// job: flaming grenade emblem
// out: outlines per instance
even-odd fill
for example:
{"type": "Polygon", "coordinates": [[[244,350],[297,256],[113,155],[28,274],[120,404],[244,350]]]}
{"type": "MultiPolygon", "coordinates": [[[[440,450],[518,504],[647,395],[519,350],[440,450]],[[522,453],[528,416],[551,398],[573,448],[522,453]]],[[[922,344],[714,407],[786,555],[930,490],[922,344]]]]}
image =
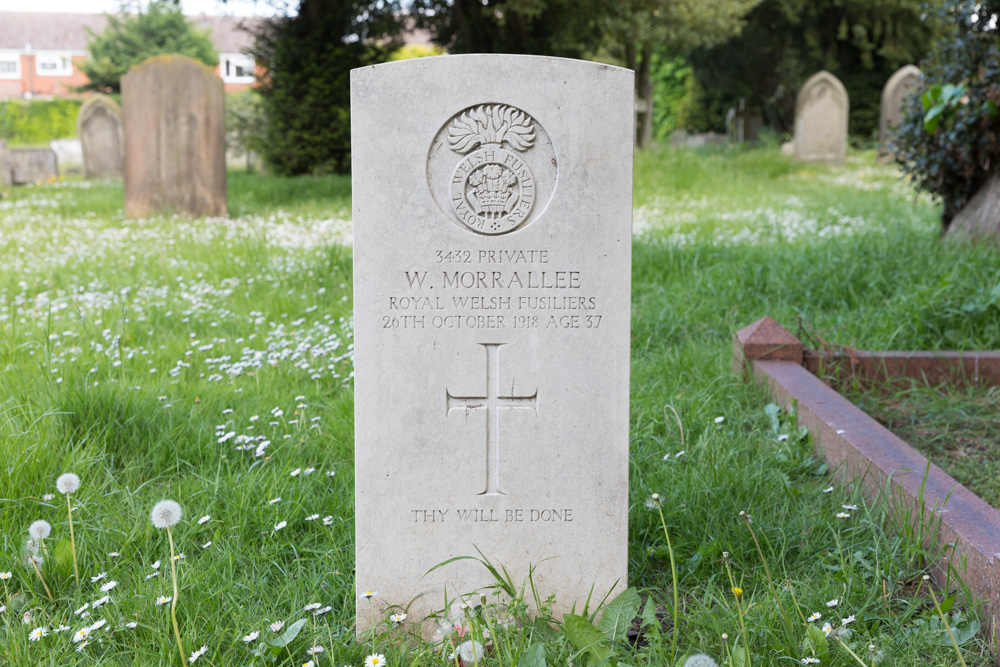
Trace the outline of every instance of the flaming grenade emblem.
{"type": "Polygon", "coordinates": [[[536,136],[535,121],[526,113],[514,107],[498,104],[486,104],[474,107],[455,117],[448,127],[448,142],[451,150],[464,156],[454,170],[450,185],[450,198],[453,209],[465,226],[481,234],[496,235],[512,231],[524,222],[533,207],[536,196],[535,178],[527,165],[518,155],[534,147],[536,136]]]}

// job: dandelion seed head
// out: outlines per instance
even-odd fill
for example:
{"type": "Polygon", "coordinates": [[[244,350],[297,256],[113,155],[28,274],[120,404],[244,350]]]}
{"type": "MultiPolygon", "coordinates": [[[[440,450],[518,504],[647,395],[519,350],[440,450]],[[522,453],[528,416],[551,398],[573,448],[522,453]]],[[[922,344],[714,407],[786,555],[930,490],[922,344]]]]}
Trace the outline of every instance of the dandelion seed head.
{"type": "Polygon", "coordinates": [[[66,495],[74,493],[79,489],[80,483],[80,479],[75,473],[64,473],[57,478],[56,486],[58,491],[66,495]]]}
{"type": "Polygon", "coordinates": [[[718,663],[711,657],[705,654],[696,654],[687,658],[683,664],[683,667],[718,667],[718,663]]]}
{"type": "Polygon", "coordinates": [[[29,529],[29,533],[34,540],[40,541],[48,538],[51,533],[51,525],[46,520],[37,520],[30,525],[29,529]]]}
{"type": "Polygon", "coordinates": [[[480,642],[473,640],[468,640],[459,645],[458,652],[461,659],[466,663],[470,663],[477,662],[483,658],[484,654],[484,650],[483,646],[480,642]]]}
{"type": "Polygon", "coordinates": [[[180,520],[182,516],[182,508],[178,503],[172,500],[162,500],[154,505],[151,514],[151,519],[154,527],[162,529],[171,527],[177,524],[180,520]]]}

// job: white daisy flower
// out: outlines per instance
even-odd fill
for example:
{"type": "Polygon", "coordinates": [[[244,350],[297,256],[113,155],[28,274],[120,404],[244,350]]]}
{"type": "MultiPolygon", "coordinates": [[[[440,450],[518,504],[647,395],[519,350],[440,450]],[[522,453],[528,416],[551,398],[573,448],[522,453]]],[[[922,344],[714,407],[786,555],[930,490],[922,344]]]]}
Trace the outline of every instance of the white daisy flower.
{"type": "Polygon", "coordinates": [[[101,619],[93,623],[90,627],[89,625],[89,630],[92,631],[97,630],[103,627],[107,623],[106,619],[101,619]]]}
{"type": "Polygon", "coordinates": [[[259,635],[259,631],[254,631],[249,634],[243,637],[242,640],[245,643],[250,643],[256,640],[259,635]]]}
{"type": "Polygon", "coordinates": [[[822,615],[818,612],[814,612],[814,613],[810,615],[807,619],[808,622],[813,622],[822,618],[822,615]]]}
{"type": "Polygon", "coordinates": [[[312,467],[308,467],[304,469],[303,473],[304,475],[308,475],[314,472],[316,468],[312,467]]]}
{"type": "Polygon", "coordinates": [[[371,590],[368,590],[361,593],[361,597],[365,598],[366,599],[370,599],[377,596],[379,592],[371,590]]]}
{"type": "Polygon", "coordinates": [[[91,603],[91,608],[95,609],[107,603],[110,599],[110,595],[106,595],[96,600],[91,603]]]}
{"type": "Polygon", "coordinates": [[[0,572],[0,580],[6,581],[7,580],[11,579],[12,575],[12,572],[7,571],[9,572],[0,572]]]}
{"type": "Polygon", "coordinates": [[[82,652],[89,644],[89,640],[85,640],[78,644],[77,649],[76,647],[77,652],[82,652]]]}
{"type": "Polygon", "coordinates": [[[118,552],[114,552],[114,551],[108,553],[108,557],[112,558],[116,558],[120,556],[120,553],[118,552]]]}
{"type": "Polygon", "coordinates": [[[801,659],[801,664],[805,665],[812,664],[819,664],[820,660],[814,657],[805,657],[801,659]]]}
{"type": "Polygon", "coordinates": [[[123,627],[125,628],[132,629],[136,628],[138,624],[134,621],[126,623],[125,623],[123,627]]]}
{"type": "Polygon", "coordinates": [[[852,614],[845,618],[841,618],[842,625],[846,625],[851,623],[855,621],[856,619],[855,615],[852,614]]]}
{"type": "Polygon", "coordinates": [[[179,553],[172,558],[176,561],[178,561],[183,559],[186,558],[186,557],[184,553],[179,553]]]}
{"type": "Polygon", "coordinates": [[[148,580],[159,575],[159,571],[155,571],[145,576],[145,580],[148,580]]]}
{"type": "Polygon", "coordinates": [[[193,652],[192,653],[188,660],[189,664],[196,662],[208,649],[208,645],[203,645],[201,648],[193,652]]]}
{"type": "Polygon", "coordinates": [[[832,608],[837,606],[839,602],[839,599],[835,598],[825,603],[827,607],[832,608]]]}
{"type": "Polygon", "coordinates": [[[199,519],[197,523],[200,525],[202,525],[209,521],[211,519],[211,515],[205,515],[199,519]]]}
{"type": "Polygon", "coordinates": [[[74,615],[79,615],[81,614],[90,607],[90,603],[86,603],[78,609],[74,611],[74,615]]]}
{"type": "Polygon", "coordinates": [[[333,517],[331,516],[327,516],[323,518],[323,524],[327,526],[328,526],[332,525],[333,521],[333,517]]]}
{"type": "Polygon", "coordinates": [[[783,442],[788,440],[790,436],[787,434],[780,434],[777,439],[779,442],[783,442]]]}
{"type": "Polygon", "coordinates": [[[113,580],[107,582],[101,586],[101,592],[107,592],[111,590],[117,586],[118,582],[113,580]]]}
{"type": "Polygon", "coordinates": [[[316,655],[325,651],[325,648],[321,645],[317,645],[306,650],[307,655],[316,655]]]}
{"type": "Polygon", "coordinates": [[[314,611],[313,614],[315,616],[319,616],[327,613],[332,610],[332,606],[327,606],[322,608],[321,608],[314,611]]]}
{"type": "Polygon", "coordinates": [[[843,512],[839,512],[834,515],[838,518],[849,518],[851,515],[849,513],[843,512]]]}
{"type": "Polygon", "coordinates": [[[281,497],[277,497],[270,499],[268,502],[269,505],[273,505],[281,501],[281,497]]]}
{"type": "Polygon", "coordinates": [[[157,570],[158,570],[161,565],[161,561],[157,560],[151,565],[152,569],[157,570]]]}
{"type": "Polygon", "coordinates": [[[170,603],[172,600],[172,596],[161,596],[156,600],[156,605],[159,606],[170,603]]]}
{"type": "Polygon", "coordinates": [[[725,421],[725,417],[723,416],[719,416],[714,419],[714,423],[716,424],[720,424],[724,422],[725,421]]]}
{"type": "Polygon", "coordinates": [[[287,525],[287,521],[281,521],[274,525],[274,531],[276,532],[282,529],[287,525]]]}
{"type": "Polygon", "coordinates": [[[312,610],[320,608],[322,605],[319,603],[313,603],[306,605],[303,609],[303,611],[312,611],[312,610]]]}
{"type": "Polygon", "coordinates": [[[211,541],[209,541],[201,545],[201,547],[203,550],[208,548],[214,543],[211,541]]]}
{"type": "Polygon", "coordinates": [[[822,626],[822,630],[826,636],[829,636],[833,630],[831,623],[827,622],[822,626]]]}
{"type": "Polygon", "coordinates": [[[46,501],[51,501],[55,498],[54,494],[43,494],[41,497],[42,500],[48,502],[46,501]]]}
{"type": "Polygon", "coordinates": [[[385,663],[385,659],[384,654],[371,654],[366,657],[365,662],[365,667],[382,667],[385,663]]]}
{"type": "Polygon", "coordinates": [[[78,643],[85,640],[89,638],[91,632],[89,627],[84,627],[77,631],[74,635],[72,639],[73,643],[78,643]]]}
{"type": "Polygon", "coordinates": [[[47,628],[43,627],[38,627],[31,631],[28,637],[29,641],[37,641],[44,637],[48,636],[49,632],[47,628]]]}
{"type": "Polygon", "coordinates": [[[107,576],[107,572],[102,572],[97,575],[92,577],[91,578],[91,583],[95,583],[103,579],[107,576]]]}
{"type": "Polygon", "coordinates": [[[327,477],[334,477],[336,473],[334,473],[336,472],[332,470],[325,473],[327,477]]]}
{"type": "Polygon", "coordinates": [[[311,515],[306,517],[305,520],[308,521],[312,521],[317,519],[321,516],[318,514],[313,514],[311,515]]]}
{"type": "Polygon", "coordinates": [[[851,504],[852,505],[842,505],[842,508],[846,510],[856,511],[860,508],[858,507],[860,506],[851,504]]]}
{"type": "Polygon", "coordinates": [[[282,629],[284,625],[284,621],[277,621],[270,624],[269,627],[273,632],[277,633],[282,629]]]}
{"type": "Polygon", "coordinates": [[[407,615],[406,613],[399,613],[397,614],[393,614],[389,616],[390,621],[397,625],[401,623],[406,619],[407,615]]]}
{"type": "Polygon", "coordinates": [[[833,485],[822,490],[823,493],[829,493],[833,491],[834,489],[833,485]]]}
{"type": "Polygon", "coordinates": [[[299,476],[301,473],[301,468],[297,468],[290,472],[290,476],[295,477],[299,476]]]}

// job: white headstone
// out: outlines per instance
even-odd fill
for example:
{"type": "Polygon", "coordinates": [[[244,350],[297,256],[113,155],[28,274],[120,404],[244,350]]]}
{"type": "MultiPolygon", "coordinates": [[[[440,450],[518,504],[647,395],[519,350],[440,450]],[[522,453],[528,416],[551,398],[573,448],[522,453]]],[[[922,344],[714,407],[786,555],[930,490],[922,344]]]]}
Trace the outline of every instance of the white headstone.
{"type": "Polygon", "coordinates": [[[795,157],[800,160],[809,161],[842,162],[846,159],[848,130],[849,100],[847,92],[838,78],[825,70],[814,75],[805,83],[797,96],[794,127],[795,157]]]}
{"type": "MultiPolygon", "coordinates": [[[[409,620],[418,621],[453,597],[494,582],[483,567],[466,559],[423,575],[450,557],[483,554],[521,581],[533,565],[538,591],[557,595],[557,612],[581,607],[588,594],[624,588],[627,573],[628,440],[633,100],[633,72],[601,64],[534,56],[464,55],[419,59],[355,69],[352,73],[352,146],[355,287],[356,575],[359,589],[376,588],[375,613],[391,605],[409,606],[409,620]]],[[[358,604],[358,631],[372,625],[368,600],[358,604]]]]}

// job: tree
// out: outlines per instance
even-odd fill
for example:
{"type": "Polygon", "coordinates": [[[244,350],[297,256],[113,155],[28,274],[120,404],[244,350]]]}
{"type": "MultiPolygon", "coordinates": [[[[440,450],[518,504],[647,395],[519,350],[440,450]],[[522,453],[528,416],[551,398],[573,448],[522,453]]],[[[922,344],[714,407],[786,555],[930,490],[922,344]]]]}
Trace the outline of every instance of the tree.
{"type": "Polygon", "coordinates": [[[417,26],[429,30],[435,43],[453,53],[506,53],[544,55],[578,58],[599,46],[602,34],[601,20],[609,4],[609,0],[413,0],[410,11],[417,17],[417,26]]]}
{"type": "Polygon", "coordinates": [[[610,14],[607,23],[607,35],[612,53],[622,59],[625,65],[635,72],[637,98],[644,104],[645,110],[640,114],[636,129],[636,143],[641,147],[647,146],[651,137],[653,88],[651,70],[654,54],[659,50],[675,55],[682,55],[692,49],[717,44],[739,33],[743,26],[745,16],[762,0],[621,0],[610,14]]]}
{"type": "Polygon", "coordinates": [[[302,0],[297,15],[264,22],[256,35],[254,55],[269,73],[260,82],[259,88],[265,119],[263,157],[276,172],[288,175],[323,172],[347,172],[350,165],[350,69],[387,61],[400,44],[401,18],[398,2],[379,0],[302,0]]]}
{"type": "MultiPolygon", "coordinates": [[[[918,62],[925,54],[942,28],[928,13],[928,0],[765,0],[747,16],[746,26],[738,36],[714,47],[697,49],[688,56],[702,91],[704,107],[725,108],[744,96],[750,104],[763,106],[769,126],[789,132],[793,124],[795,96],[802,83],[815,72],[825,68],[840,78],[849,92],[851,105],[850,122],[852,135],[871,139],[877,128],[880,91],[888,77],[901,65],[918,62]]],[[[930,5],[940,5],[941,0],[930,0],[930,5]]]]}
{"type": "Polygon", "coordinates": [[[108,15],[108,23],[103,33],[98,35],[89,29],[90,39],[87,45],[91,56],[79,66],[90,81],[79,89],[115,93],[120,92],[121,77],[132,67],[155,55],[173,53],[186,55],[213,67],[218,64],[218,56],[208,31],[200,31],[187,22],[179,6],[171,0],[152,0],[146,11],[118,16],[108,15]]]}

